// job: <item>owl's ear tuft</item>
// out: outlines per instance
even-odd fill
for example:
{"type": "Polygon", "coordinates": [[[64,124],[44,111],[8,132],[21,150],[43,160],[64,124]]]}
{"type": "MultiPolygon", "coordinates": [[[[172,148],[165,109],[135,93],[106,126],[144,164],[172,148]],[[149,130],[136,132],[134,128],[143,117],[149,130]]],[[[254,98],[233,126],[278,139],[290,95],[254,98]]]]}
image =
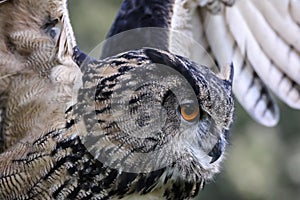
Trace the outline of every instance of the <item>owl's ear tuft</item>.
{"type": "Polygon", "coordinates": [[[219,74],[217,74],[218,77],[223,80],[223,83],[228,92],[228,94],[231,94],[232,92],[233,85],[234,69],[233,63],[230,64],[222,67],[221,68],[219,74]]]}
{"type": "Polygon", "coordinates": [[[227,65],[221,68],[220,75],[219,73],[220,78],[221,78],[232,86],[234,73],[234,67],[232,62],[230,65],[227,65]]]}

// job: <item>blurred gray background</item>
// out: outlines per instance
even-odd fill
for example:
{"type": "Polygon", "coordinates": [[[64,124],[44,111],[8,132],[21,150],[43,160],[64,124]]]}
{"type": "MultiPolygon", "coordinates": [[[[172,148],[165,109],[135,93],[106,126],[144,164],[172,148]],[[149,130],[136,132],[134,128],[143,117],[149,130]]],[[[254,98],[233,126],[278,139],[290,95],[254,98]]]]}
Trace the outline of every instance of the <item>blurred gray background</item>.
{"type": "MultiPolygon", "coordinates": [[[[255,122],[237,105],[236,119],[233,127],[231,144],[228,149],[227,154],[227,158],[223,166],[221,173],[212,180],[199,195],[198,199],[206,199],[213,200],[217,199],[234,200],[296,200],[300,199],[300,111],[294,111],[281,103],[281,117],[279,125],[274,128],[267,128],[260,125],[255,122]]],[[[115,17],[122,0],[69,0],[70,15],[79,47],[86,52],[90,52],[97,45],[103,41],[115,17]]]]}

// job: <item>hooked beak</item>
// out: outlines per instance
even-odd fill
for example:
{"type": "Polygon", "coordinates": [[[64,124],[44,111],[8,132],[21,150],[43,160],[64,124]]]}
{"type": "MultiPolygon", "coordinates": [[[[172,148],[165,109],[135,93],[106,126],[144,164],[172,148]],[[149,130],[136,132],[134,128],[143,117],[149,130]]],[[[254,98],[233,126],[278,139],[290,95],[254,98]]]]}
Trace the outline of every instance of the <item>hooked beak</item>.
{"type": "Polygon", "coordinates": [[[213,148],[209,153],[208,155],[211,157],[212,157],[212,159],[210,163],[211,164],[217,161],[221,156],[222,155],[225,148],[225,142],[221,139],[220,138],[213,148]]]}

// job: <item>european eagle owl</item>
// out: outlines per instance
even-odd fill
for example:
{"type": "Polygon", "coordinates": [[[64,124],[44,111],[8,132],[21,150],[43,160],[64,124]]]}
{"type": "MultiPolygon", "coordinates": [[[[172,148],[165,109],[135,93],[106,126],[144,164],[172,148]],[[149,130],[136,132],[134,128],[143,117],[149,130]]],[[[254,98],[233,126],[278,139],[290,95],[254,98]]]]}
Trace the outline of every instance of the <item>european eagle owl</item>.
{"type": "Polygon", "coordinates": [[[233,66],[229,65],[223,69],[222,73],[216,74],[206,67],[166,51],[152,48],[144,48],[128,51],[99,60],[84,56],[86,60],[80,60],[83,54],[77,54],[76,45],[68,18],[65,0],[52,0],[39,2],[34,0],[8,0],[0,2],[0,25],[4,27],[1,31],[1,52],[8,61],[2,63],[3,75],[12,74],[4,84],[3,96],[7,99],[4,105],[5,111],[3,135],[4,143],[4,152],[0,154],[0,199],[174,199],[187,199],[196,195],[204,185],[205,181],[212,178],[219,170],[228,140],[230,127],[233,121],[234,103],[232,92],[233,66]],[[80,71],[75,62],[81,63],[80,71]]]}

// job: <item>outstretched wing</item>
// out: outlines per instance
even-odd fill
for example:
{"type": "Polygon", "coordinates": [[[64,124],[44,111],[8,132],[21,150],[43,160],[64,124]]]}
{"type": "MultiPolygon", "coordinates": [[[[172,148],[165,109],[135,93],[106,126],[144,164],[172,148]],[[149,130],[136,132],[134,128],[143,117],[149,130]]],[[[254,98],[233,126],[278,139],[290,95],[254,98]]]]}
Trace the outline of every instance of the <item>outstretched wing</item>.
{"type": "Polygon", "coordinates": [[[208,42],[220,66],[232,60],[235,66],[235,80],[234,89],[236,97],[253,118],[266,125],[275,125],[279,117],[279,113],[276,104],[270,95],[267,88],[269,88],[274,94],[291,107],[300,109],[300,59],[299,55],[300,45],[299,33],[300,35],[299,17],[300,9],[299,2],[286,0],[280,1],[271,0],[265,1],[252,0],[250,1],[237,1],[233,7],[226,7],[219,16],[204,12],[203,23],[208,42]]]}
{"type": "Polygon", "coordinates": [[[224,0],[216,0],[212,1],[202,0],[197,2],[192,0],[168,0],[164,1],[150,0],[146,1],[124,0],[121,8],[108,36],[108,38],[120,32],[134,28],[152,26],[165,28],[169,30],[167,35],[164,39],[168,42],[168,48],[171,52],[195,59],[199,56],[203,61],[203,55],[194,48],[188,38],[192,38],[210,53],[220,70],[226,65],[233,63],[235,68],[234,93],[240,103],[255,120],[266,126],[274,126],[279,121],[279,110],[277,104],[269,91],[271,91],[284,102],[292,108],[300,109],[300,54],[300,5],[298,0],[284,0],[280,1],[272,0],[261,1],[257,0],[242,1],[224,0]],[[173,32],[185,35],[181,38],[174,36],[173,32]],[[158,22],[149,19],[156,19],[155,15],[159,18],[158,22]],[[136,12],[140,10],[145,12],[136,12]]]}

